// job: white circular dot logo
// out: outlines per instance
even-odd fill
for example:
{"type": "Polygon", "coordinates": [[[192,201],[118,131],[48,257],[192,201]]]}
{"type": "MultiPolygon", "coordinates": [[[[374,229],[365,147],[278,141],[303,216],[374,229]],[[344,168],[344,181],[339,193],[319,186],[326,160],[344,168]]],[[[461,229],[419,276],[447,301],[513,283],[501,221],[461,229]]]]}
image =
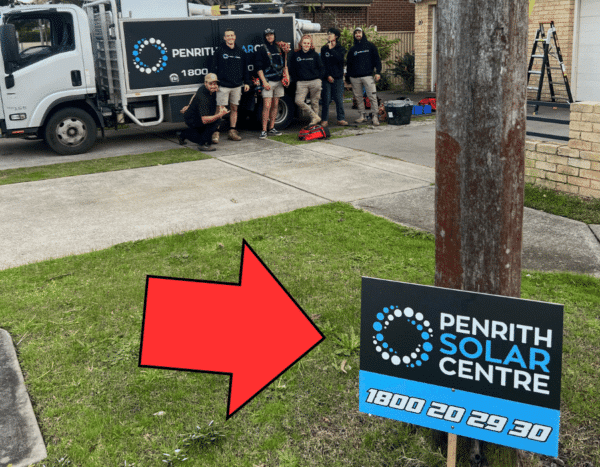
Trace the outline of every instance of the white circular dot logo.
{"type": "Polygon", "coordinates": [[[390,306],[377,313],[373,328],[377,332],[373,337],[373,344],[383,360],[389,361],[396,366],[404,365],[409,368],[420,367],[430,359],[429,354],[433,349],[431,341],[433,330],[430,326],[430,322],[426,320],[423,314],[415,311],[409,307],[390,306]],[[417,336],[417,345],[411,344],[409,339],[401,338],[407,332],[417,336]],[[390,329],[393,325],[393,336],[390,329]]]}

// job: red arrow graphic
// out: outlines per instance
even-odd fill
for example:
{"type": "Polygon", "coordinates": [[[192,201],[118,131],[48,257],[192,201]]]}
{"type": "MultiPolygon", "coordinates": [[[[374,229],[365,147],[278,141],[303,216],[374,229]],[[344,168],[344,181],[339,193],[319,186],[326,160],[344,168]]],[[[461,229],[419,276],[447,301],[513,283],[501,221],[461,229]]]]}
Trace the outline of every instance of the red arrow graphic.
{"type": "Polygon", "coordinates": [[[323,340],[324,336],[247,243],[243,240],[240,279],[237,284],[153,276],[147,276],[139,367],[144,367],[196,371],[231,375],[227,415],[228,419],[323,340]]]}

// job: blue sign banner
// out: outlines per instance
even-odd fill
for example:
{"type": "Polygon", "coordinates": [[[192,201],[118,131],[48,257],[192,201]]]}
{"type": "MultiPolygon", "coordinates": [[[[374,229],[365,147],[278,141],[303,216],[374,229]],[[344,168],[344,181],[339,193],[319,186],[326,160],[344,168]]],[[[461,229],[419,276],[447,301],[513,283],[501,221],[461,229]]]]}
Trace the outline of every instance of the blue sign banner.
{"type": "Polygon", "coordinates": [[[560,410],[543,408],[483,395],[397,378],[361,370],[359,377],[360,392],[359,411],[463,436],[556,457],[558,453],[558,443],[560,415],[560,410]]]}
{"type": "Polygon", "coordinates": [[[360,411],[464,436],[556,457],[558,453],[563,309],[561,305],[494,295],[375,279],[363,277],[362,288],[360,377],[360,411]]]}

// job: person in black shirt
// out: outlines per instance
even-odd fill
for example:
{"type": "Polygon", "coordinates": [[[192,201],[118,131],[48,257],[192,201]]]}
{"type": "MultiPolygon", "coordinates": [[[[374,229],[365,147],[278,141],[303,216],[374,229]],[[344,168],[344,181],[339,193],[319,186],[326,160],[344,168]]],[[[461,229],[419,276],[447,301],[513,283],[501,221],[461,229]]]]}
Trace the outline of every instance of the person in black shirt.
{"type": "Polygon", "coordinates": [[[185,122],[188,127],[186,130],[177,133],[178,141],[180,145],[184,145],[187,139],[197,144],[200,151],[213,151],[216,149],[210,144],[213,133],[217,130],[219,125],[222,121],[222,117],[230,112],[222,106],[217,114],[216,95],[218,88],[218,80],[217,75],[208,73],[205,78],[204,85],[200,86],[188,105],[181,110],[184,116],[185,122]]]}
{"type": "MultiPolygon", "coordinates": [[[[235,44],[236,37],[235,33],[231,28],[224,31],[224,43],[217,48],[211,60],[209,67],[209,72],[217,74],[220,78],[219,83],[219,89],[216,96],[218,106],[230,106],[230,128],[228,134],[230,140],[238,141],[242,139],[239,135],[236,128],[238,113],[238,106],[241,98],[242,88],[245,93],[249,90],[250,79],[248,69],[247,56],[243,49],[235,44]]],[[[213,137],[213,142],[218,143],[218,131],[213,137]]]]}
{"type": "Polygon", "coordinates": [[[263,87],[262,93],[263,101],[262,128],[260,136],[261,140],[268,136],[277,136],[283,134],[274,128],[280,98],[284,96],[284,85],[282,82],[286,65],[286,58],[282,50],[275,42],[275,31],[269,28],[264,31],[264,42],[262,46],[258,48],[255,61],[258,75],[263,87]]]}
{"type": "Polygon", "coordinates": [[[345,121],[345,113],[343,105],[344,79],[344,61],[346,49],[338,43],[341,32],[335,28],[330,28],[327,33],[328,42],[321,48],[321,56],[325,69],[325,76],[322,82],[322,105],[321,122],[322,126],[328,125],[329,108],[332,98],[336,106],[337,121],[338,125],[345,126],[349,124],[345,121]]]}
{"type": "Polygon", "coordinates": [[[321,121],[319,114],[319,102],[321,94],[322,79],[324,75],[325,70],[319,55],[314,49],[311,35],[303,35],[301,42],[301,49],[293,53],[290,59],[289,69],[292,80],[297,82],[296,87],[295,103],[298,107],[311,116],[310,125],[316,124],[321,121]],[[309,93],[311,105],[310,106],[304,101],[309,93]]]}
{"type": "Polygon", "coordinates": [[[379,125],[377,108],[378,104],[376,93],[376,87],[375,83],[379,81],[382,67],[381,60],[376,46],[367,40],[362,28],[358,27],[354,31],[354,46],[349,50],[347,58],[347,74],[352,85],[353,93],[357,101],[360,116],[355,123],[361,123],[366,121],[365,112],[365,106],[363,96],[363,86],[371,103],[371,109],[375,109],[372,121],[374,125],[379,125]],[[375,69],[375,77],[372,76],[375,69]]]}

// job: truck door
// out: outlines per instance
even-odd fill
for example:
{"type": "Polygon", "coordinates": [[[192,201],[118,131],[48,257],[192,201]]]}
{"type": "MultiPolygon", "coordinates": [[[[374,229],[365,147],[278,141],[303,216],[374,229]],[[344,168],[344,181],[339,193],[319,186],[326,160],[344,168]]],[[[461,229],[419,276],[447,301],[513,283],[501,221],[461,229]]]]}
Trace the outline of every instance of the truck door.
{"type": "Polygon", "coordinates": [[[4,103],[6,127],[7,131],[40,127],[47,111],[57,102],[70,100],[86,94],[86,87],[79,29],[72,10],[52,8],[29,11],[21,11],[5,14],[4,23],[15,25],[19,44],[19,61],[11,64],[14,80],[13,87],[1,86],[1,98],[4,103]]]}

